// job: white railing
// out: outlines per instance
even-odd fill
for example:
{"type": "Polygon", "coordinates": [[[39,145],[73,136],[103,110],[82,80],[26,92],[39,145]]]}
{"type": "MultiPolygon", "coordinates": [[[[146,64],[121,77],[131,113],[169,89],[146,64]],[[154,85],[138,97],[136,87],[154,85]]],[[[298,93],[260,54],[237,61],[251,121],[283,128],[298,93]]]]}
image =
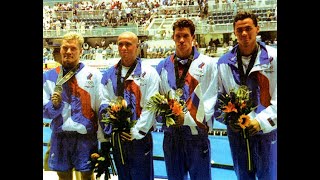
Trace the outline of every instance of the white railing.
{"type": "Polygon", "coordinates": [[[73,29],[68,31],[65,29],[61,29],[60,32],[56,30],[43,30],[43,38],[60,38],[65,34],[70,31],[74,31],[79,32],[85,37],[102,37],[113,36],[117,36],[123,32],[128,31],[130,31],[138,35],[146,35],[147,32],[137,26],[135,26],[130,27],[125,27],[127,28],[119,27],[115,28],[109,27],[100,28],[88,29],[80,30],[82,29],[73,29]]]}

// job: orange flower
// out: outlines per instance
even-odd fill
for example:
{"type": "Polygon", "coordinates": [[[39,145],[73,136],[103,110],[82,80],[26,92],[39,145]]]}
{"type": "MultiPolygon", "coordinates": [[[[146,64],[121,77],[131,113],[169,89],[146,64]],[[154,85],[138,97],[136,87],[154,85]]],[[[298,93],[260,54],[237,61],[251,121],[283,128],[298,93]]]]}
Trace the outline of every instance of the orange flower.
{"type": "Polygon", "coordinates": [[[247,128],[250,122],[250,117],[247,115],[244,114],[240,116],[238,120],[239,124],[239,125],[243,130],[244,128],[245,130],[246,126],[247,128]]]}
{"type": "Polygon", "coordinates": [[[151,111],[155,112],[156,116],[160,116],[162,117],[164,121],[163,121],[167,126],[168,127],[175,124],[176,118],[183,114],[184,110],[186,107],[185,102],[179,98],[169,93],[166,95],[162,95],[159,93],[154,94],[156,95],[151,96],[150,101],[147,102],[147,104],[146,108],[151,111]]]}
{"type": "Polygon", "coordinates": [[[242,101],[240,105],[240,109],[242,109],[246,108],[246,102],[244,101],[242,101]]]}
{"type": "Polygon", "coordinates": [[[175,101],[173,102],[173,106],[171,107],[172,111],[173,114],[177,116],[183,112],[182,107],[179,102],[175,101]]]}
{"type": "Polygon", "coordinates": [[[116,104],[117,105],[111,106],[111,108],[112,112],[116,112],[120,111],[121,108],[120,105],[116,104]]]}
{"type": "Polygon", "coordinates": [[[227,106],[222,107],[224,108],[223,112],[229,113],[230,112],[236,112],[237,113],[238,112],[237,109],[236,109],[234,104],[229,101],[227,106]]]}
{"type": "Polygon", "coordinates": [[[96,159],[100,157],[101,156],[97,153],[93,153],[92,155],[91,153],[91,158],[94,159],[96,159]]]}

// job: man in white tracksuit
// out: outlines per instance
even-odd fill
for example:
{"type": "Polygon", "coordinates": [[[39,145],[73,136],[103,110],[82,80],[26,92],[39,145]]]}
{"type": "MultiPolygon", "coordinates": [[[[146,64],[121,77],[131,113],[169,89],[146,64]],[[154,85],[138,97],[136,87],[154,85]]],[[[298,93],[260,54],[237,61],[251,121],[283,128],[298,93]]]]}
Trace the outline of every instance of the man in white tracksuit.
{"type": "Polygon", "coordinates": [[[83,179],[88,179],[93,178],[93,171],[94,167],[91,161],[91,154],[98,151],[98,140],[104,142],[108,141],[103,137],[99,136],[99,127],[97,115],[100,103],[99,94],[100,83],[102,75],[98,69],[87,66],[80,61],[84,39],[81,34],[71,32],[64,35],[60,49],[61,59],[57,61],[62,65],[47,71],[43,75],[43,118],[53,119],[50,125],[52,132],[50,142],[50,148],[48,165],[51,170],[56,171],[60,179],[72,179],[72,168],[80,172],[83,179]]]}
{"type": "MultiPolygon", "coordinates": [[[[251,93],[250,97],[257,108],[248,114],[250,117],[250,123],[247,129],[249,133],[249,143],[253,167],[252,171],[248,171],[247,163],[248,163],[246,152],[247,151],[244,139],[241,135],[239,125],[231,123],[227,125],[227,131],[235,170],[238,180],[253,180],[260,179],[277,180],[277,87],[277,52],[275,48],[266,45],[262,42],[256,40],[259,30],[256,16],[249,12],[241,11],[235,16],[234,23],[234,32],[237,37],[238,45],[221,57],[218,62],[219,82],[219,95],[227,93],[229,94],[231,89],[244,85],[248,86],[251,93]]],[[[216,120],[224,122],[220,117],[221,113],[217,106],[215,113],[216,120]]]]}
{"type": "Polygon", "coordinates": [[[208,56],[199,53],[192,43],[195,38],[195,27],[192,21],[185,18],[181,18],[174,23],[173,28],[173,35],[172,37],[175,42],[176,47],[176,51],[174,55],[170,55],[159,63],[156,68],[161,78],[160,87],[160,94],[166,94],[173,92],[186,102],[187,109],[177,121],[175,126],[166,127],[165,122],[162,127],[164,131],[164,137],[163,144],[164,156],[168,178],[170,180],[184,180],[188,178],[188,172],[192,180],[211,180],[211,154],[210,143],[208,137],[208,131],[213,125],[213,120],[214,106],[216,102],[218,90],[217,73],[216,64],[217,60],[208,56]]]}
{"type": "Polygon", "coordinates": [[[154,180],[153,151],[153,146],[152,131],[155,127],[156,123],[155,118],[155,113],[145,108],[150,97],[158,93],[160,79],[155,69],[151,66],[141,60],[137,55],[139,45],[138,42],[138,38],[133,32],[124,32],[119,35],[117,40],[118,50],[121,58],[117,64],[111,67],[103,73],[102,80],[102,86],[101,91],[102,99],[99,111],[99,119],[101,120],[109,104],[119,96],[123,97],[127,104],[127,106],[131,108],[132,116],[130,117],[130,121],[136,121],[136,124],[127,131],[120,130],[113,127],[115,124],[100,122],[102,128],[107,137],[112,136],[113,144],[112,150],[114,159],[118,174],[119,180],[154,180]],[[117,134],[113,136],[112,134],[117,134]]]}

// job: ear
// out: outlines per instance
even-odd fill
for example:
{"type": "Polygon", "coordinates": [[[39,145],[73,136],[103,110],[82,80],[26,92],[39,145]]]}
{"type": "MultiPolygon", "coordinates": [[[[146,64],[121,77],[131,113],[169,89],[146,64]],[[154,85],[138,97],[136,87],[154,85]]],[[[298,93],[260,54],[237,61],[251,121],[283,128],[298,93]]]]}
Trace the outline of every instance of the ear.
{"type": "Polygon", "coordinates": [[[260,27],[261,26],[257,25],[257,36],[260,31],[260,27]]]}

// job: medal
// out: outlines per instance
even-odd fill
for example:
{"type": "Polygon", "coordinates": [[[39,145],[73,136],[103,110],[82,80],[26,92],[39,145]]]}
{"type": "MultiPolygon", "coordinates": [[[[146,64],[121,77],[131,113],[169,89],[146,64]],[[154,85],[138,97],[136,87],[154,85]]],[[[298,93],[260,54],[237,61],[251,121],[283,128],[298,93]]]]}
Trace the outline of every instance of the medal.
{"type": "Polygon", "coordinates": [[[193,49],[192,52],[185,65],[182,65],[185,67],[181,67],[183,70],[182,74],[180,76],[179,71],[177,56],[175,54],[174,57],[174,68],[175,72],[176,84],[177,89],[175,91],[175,96],[179,98],[183,95],[183,88],[185,84],[185,79],[190,66],[194,58],[193,55],[193,49]]]}
{"type": "Polygon", "coordinates": [[[183,94],[183,90],[180,88],[178,88],[175,92],[175,93],[177,97],[181,97],[183,94]]]}

